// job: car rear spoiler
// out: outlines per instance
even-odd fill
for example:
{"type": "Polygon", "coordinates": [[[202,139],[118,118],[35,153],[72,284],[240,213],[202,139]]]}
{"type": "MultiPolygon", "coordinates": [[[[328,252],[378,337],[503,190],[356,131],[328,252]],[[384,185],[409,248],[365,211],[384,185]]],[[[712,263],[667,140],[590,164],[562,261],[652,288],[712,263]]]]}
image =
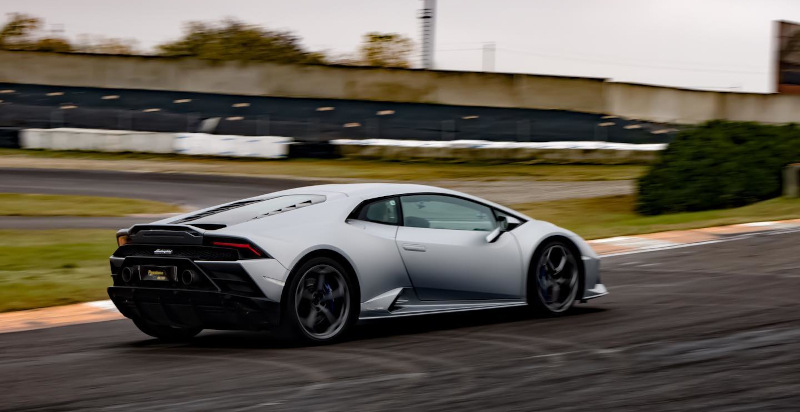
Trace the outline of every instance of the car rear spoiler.
{"type": "Polygon", "coordinates": [[[153,244],[170,244],[193,245],[203,245],[204,231],[187,225],[146,225],[135,225],[127,230],[128,243],[153,244]]]}

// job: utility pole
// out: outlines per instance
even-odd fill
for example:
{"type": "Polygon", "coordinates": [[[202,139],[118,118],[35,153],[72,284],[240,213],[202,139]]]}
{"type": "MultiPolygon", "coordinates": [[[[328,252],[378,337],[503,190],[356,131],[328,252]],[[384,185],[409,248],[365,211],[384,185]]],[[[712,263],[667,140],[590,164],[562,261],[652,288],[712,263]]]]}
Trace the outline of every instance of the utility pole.
{"type": "Polygon", "coordinates": [[[422,68],[430,70],[434,68],[434,55],[435,33],[435,22],[436,0],[423,0],[423,8],[420,15],[422,35],[422,54],[421,58],[422,68]]]}

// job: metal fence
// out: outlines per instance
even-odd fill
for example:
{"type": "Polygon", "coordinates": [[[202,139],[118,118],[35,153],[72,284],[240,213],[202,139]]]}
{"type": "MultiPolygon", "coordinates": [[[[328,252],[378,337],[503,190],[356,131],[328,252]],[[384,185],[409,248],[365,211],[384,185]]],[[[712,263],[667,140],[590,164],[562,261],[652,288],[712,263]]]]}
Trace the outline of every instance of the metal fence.
{"type": "Polygon", "coordinates": [[[531,142],[592,140],[634,143],[663,143],[671,140],[677,130],[674,126],[601,115],[565,111],[457,106],[383,102],[217,95],[157,91],[68,88],[52,86],[0,84],[0,126],[48,128],[64,127],[172,132],[191,132],[202,131],[220,134],[289,136],[302,141],[325,141],[339,138],[368,139],[455,140],[525,141],[531,142]]]}

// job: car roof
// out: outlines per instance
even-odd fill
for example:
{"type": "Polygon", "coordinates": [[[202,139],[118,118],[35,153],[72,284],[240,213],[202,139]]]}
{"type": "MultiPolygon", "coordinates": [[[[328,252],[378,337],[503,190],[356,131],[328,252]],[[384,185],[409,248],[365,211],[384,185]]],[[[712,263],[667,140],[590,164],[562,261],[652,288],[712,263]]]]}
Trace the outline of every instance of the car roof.
{"type": "Polygon", "coordinates": [[[334,195],[345,196],[359,200],[363,200],[387,196],[420,193],[436,193],[453,195],[473,200],[499,209],[525,220],[530,219],[519,212],[486,199],[458,191],[429,185],[397,183],[355,183],[351,184],[329,184],[301,187],[264,195],[262,197],[269,197],[296,194],[319,194],[329,196],[334,195]]]}
{"type": "Polygon", "coordinates": [[[379,197],[397,194],[427,192],[458,194],[458,192],[433,186],[416,184],[388,183],[354,183],[352,184],[330,184],[307,186],[270,194],[271,195],[297,193],[312,194],[341,193],[351,197],[379,197]]]}
{"type": "Polygon", "coordinates": [[[395,183],[354,183],[352,184],[329,184],[306,186],[270,193],[215,206],[197,211],[190,212],[184,215],[176,216],[165,219],[155,223],[168,223],[192,215],[233,203],[255,199],[267,199],[281,196],[294,195],[325,195],[329,200],[342,200],[349,198],[357,203],[363,200],[388,196],[418,193],[437,193],[453,195],[473,200],[504,211],[525,221],[531,218],[511,209],[488,200],[453,190],[428,185],[395,183]]]}

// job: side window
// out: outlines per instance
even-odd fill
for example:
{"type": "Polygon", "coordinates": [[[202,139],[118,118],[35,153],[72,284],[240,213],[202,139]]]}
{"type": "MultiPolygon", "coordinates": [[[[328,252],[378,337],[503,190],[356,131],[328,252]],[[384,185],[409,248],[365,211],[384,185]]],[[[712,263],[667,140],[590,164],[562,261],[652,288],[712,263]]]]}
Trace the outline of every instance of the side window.
{"type": "Polygon", "coordinates": [[[488,207],[471,201],[455,197],[440,195],[409,195],[401,197],[404,225],[409,227],[430,228],[437,229],[491,231],[496,227],[497,223],[492,210],[488,207]]]}
{"type": "Polygon", "coordinates": [[[373,201],[362,206],[357,212],[355,219],[379,223],[395,225],[399,224],[398,209],[396,198],[386,198],[373,201]]]}

